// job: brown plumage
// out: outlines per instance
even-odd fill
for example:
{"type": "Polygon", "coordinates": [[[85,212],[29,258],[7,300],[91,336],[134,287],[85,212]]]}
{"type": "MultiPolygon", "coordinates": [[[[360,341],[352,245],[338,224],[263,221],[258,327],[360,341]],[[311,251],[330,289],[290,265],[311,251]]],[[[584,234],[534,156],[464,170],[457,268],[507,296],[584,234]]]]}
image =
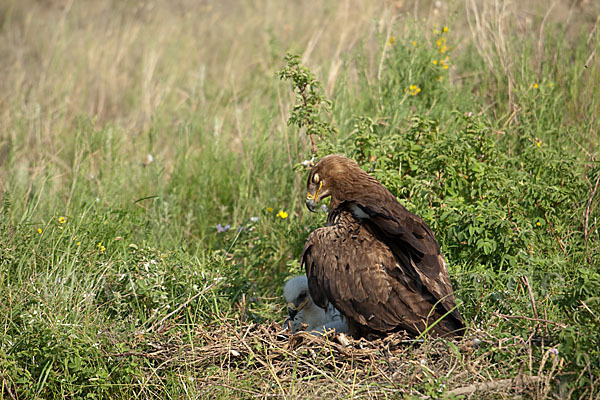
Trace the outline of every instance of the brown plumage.
{"type": "Polygon", "coordinates": [[[347,318],[351,335],[357,337],[403,330],[416,336],[442,318],[430,331],[437,335],[443,336],[463,334],[464,324],[456,308],[454,295],[445,262],[433,232],[421,218],[407,210],[381,183],[361,169],[356,162],[340,155],[329,155],[318,161],[308,176],[306,205],[312,212],[321,199],[331,196],[327,225],[312,232],[307,239],[301,260],[305,267],[311,296],[318,306],[326,309],[330,301],[347,318]]]}

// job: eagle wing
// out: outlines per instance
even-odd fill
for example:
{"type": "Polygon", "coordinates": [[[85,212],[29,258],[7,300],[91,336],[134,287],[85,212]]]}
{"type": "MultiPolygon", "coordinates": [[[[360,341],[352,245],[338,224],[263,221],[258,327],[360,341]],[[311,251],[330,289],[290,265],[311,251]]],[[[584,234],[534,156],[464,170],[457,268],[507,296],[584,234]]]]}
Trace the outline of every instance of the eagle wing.
{"type": "MultiPolygon", "coordinates": [[[[427,291],[422,291],[411,276],[403,276],[403,271],[389,246],[380,240],[354,218],[350,212],[343,211],[337,216],[335,224],[315,230],[307,239],[302,256],[308,279],[310,293],[314,301],[319,307],[327,308],[330,302],[350,320],[355,321],[375,331],[387,332],[400,327],[416,335],[442,316],[434,306],[437,300],[427,291]]],[[[453,330],[454,326],[444,326],[445,320],[433,329],[443,334],[453,330]]]]}
{"type": "Polygon", "coordinates": [[[387,192],[385,196],[379,196],[379,201],[360,201],[353,203],[353,207],[358,207],[368,218],[361,220],[373,233],[377,237],[388,245],[396,256],[402,266],[401,271],[395,271],[391,274],[409,274],[420,285],[434,296],[455,321],[458,327],[462,327],[462,320],[456,308],[454,294],[444,258],[441,254],[440,248],[433,232],[423,219],[409,211],[397,201],[393,195],[381,186],[387,192]],[[387,200],[382,203],[381,198],[387,200]]]}

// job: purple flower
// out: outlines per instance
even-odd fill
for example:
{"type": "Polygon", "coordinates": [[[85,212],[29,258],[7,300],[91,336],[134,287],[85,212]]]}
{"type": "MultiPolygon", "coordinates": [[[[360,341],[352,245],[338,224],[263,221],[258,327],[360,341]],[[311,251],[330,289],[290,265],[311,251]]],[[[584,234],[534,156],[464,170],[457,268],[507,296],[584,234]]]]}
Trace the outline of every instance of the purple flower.
{"type": "Polygon", "coordinates": [[[230,224],[223,226],[220,224],[219,223],[216,227],[217,232],[221,233],[226,232],[229,230],[230,230],[231,226],[230,224]]]}

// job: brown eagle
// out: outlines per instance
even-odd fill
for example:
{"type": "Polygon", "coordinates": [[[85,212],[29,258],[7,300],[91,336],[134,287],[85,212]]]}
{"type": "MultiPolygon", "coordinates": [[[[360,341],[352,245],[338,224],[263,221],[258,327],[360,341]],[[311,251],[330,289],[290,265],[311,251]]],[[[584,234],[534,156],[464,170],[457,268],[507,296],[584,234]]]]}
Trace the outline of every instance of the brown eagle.
{"type": "Polygon", "coordinates": [[[330,302],[346,317],[350,334],[357,338],[373,334],[379,335],[394,331],[403,330],[412,335],[418,335],[431,326],[430,332],[438,336],[461,335],[464,329],[464,323],[456,308],[455,299],[445,262],[433,232],[423,219],[409,211],[397,201],[394,195],[378,181],[360,168],[356,162],[341,155],[330,155],[318,160],[308,176],[306,206],[313,212],[321,199],[331,196],[327,225],[312,232],[307,239],[301,258],[306,270],[310,294],[317,305],[326,310],[330,302]]]}

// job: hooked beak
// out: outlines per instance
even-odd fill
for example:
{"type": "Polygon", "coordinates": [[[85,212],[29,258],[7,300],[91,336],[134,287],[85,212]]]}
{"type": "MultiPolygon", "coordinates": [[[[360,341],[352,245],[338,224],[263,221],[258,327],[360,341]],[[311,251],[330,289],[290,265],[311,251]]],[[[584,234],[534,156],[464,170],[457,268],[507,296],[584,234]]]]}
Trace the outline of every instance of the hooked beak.
{"type": "Polygon", "coordinates": [[[311,212],[315,212],[316,206],[317,208],[317,204],[314,199],[315,198],[307,198],[306,201],[306,206],[311,212]]]}
{"type": "Polygon", "coordinates": [[[315,210],[317,206],[318,201],[323,197],[319,196],[323,194],[321,194],[321,190],[323,187],[323,181],[320,181],[318,188],[316,189],[314,193],[310,193],[310,191],[307,192],[306,199],[306,205],[308,209],[312,212],[315,212],[315,210]]]}
{"type": "Polygon", "coordinates": [[[288,305],[288,318],[292,321],[300,310],[300,308],[296,306],[297,305],[292,302],[290,302],[286,305],[288,305]]]}
{"type": "Polygon", "coordinates": [[[308,304],[309,300],[310,299],[306,298],[302,301],[300,301],[296,300],[295,302],[291,302],[287,303],[289,319],[293,320],[299,311],[300,311],[308,304]]]}
{"type": "Polygon", "coordinates": [[[293,320],[297,314],[298,312],[299,311],[289,306],[288,307],[288,318],[289,320],[293,320]]]}

